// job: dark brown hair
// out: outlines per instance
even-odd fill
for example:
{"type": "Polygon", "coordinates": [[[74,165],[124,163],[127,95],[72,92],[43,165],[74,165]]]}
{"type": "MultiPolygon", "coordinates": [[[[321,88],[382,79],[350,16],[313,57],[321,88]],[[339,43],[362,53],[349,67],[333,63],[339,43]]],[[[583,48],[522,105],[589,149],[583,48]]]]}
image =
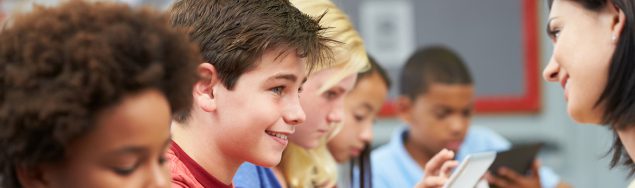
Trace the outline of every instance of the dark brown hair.
{"type": "Polygon", "coordinates": [[[379,75],[387,88],[390,88],[392,83],[385,69],[380,65],[378,63],[372,56],[368,56],[368,59],[370,64],[370,68],[367,70],[363,72],[357,74],[357,80],[356,85],[362,80],[370,76],[375,73],[379,74],[379,75]]]}
{"type": "Polygon", "coordinates": [[[166,97],[172,111],[189,109],[192,103],[191,93],[192,87],[197,79],[196,70],[199,56],[194,45],[189,42],[187,37],[170,27],[165,17],[148,10],[133,10],[125,5],[105,3],[92,4],[78,1],[74,1],[54,8],[36,7],[33,12],[16,17],[12,24],[1,32],[0,37],[0,149],[0,187],[21,187],[16,177],[15,171],[17,167],[31,168],[41,164],[62,163],[68,155],[66,147],[75,140],[84,136],[94,129],[96,119],[102,111],[118,104],[123,98],[148,89],[156,89],[166,97]]]}
{"type": "Polygon", "coordinates": [[[350,166],[349,177],[351,178],[349,187],[354,187],[356,181],[360,188],[372,188],[372,179],[371,156],[371,151],[372,149],[370,143],[367,143],[361,152],[360,156],[355,158],[351,160],[350,166]]]}
{"type": "Polygon", "coordinates": [[[450,49],[442,46],[430,46],[419,49],[409,58],[404,66],[400,75],[399,95],[410,97],[413,101],[420,95],[426,93],[430,84],[434,83],[472,85],[473,81],[472,77],[467,67],[459,55],[450,49]]]}
{"type": "MultiPolygon", "coordinates": [[[[222,82],[228,89],[232,89],[242,74],[251,68],[255,67],[256,60],[262,56],[265,50],[281,47],[296,50],[297,56],[306,57],[309,71],[318,63],[323,63],[330,58],[332,53],[329,47],[333,41],[323,36],[324,29],[318,23],[320,18],[312,18],[302,13],[287,0],[178,0],[169,10],[172,26],[188,31],[191,39],[200,46],[202,55],[204,60],[214,65],[222,82]]],[[[182,122],[188,118],[189,110],[175,115],[175,120],[182,122]]]]}
{"type": "MultiPolygon", "coordinates": [[[[354,182],[358,182],[360,187],[361,188],[372,188],[372,175],[371,164],[370,160],[372,147],[371,149],[370,143],[366,143],[359,157],[353,158],[350,164],[351,165],[349,173],[350,180],[351,184],[350,187],[354,186],[354,182]]],[[[357,79],[356,85],[362,80],[367,78],[376,73],[379,75],[387,88],[391,88],[391,82],[385,69],[371,56],[369,56],[370,69],[364,72],[357,74],[358,78],[357,79]]]]}

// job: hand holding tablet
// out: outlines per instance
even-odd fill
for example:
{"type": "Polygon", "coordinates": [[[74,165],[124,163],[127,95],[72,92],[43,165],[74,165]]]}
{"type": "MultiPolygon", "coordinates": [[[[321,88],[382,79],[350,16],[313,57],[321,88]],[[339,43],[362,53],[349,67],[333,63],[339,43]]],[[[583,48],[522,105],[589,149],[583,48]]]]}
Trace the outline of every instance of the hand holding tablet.
{"type": "Polygon", "coordinates": [[[454,160],[453,161],[455,153],[447,149],[443,149],[429,160],[426,164],[424,171],[425,175],[421,181],[414,186],[417,188],[441,188],[447,181],[452,171],[458,164],[458,162],[454,160]]]}
{"type": "Polygon", "coordinates": [[[506,167],[512,170],[521,175],[526,175],[535,159],[537,154],[542,146],[542,144],[531,144],[527,145],[523,145],[514,147],[511,149],[506,151],[498,152],[495,161],[488,170],[494,175],[498,175],[497,170],[501,167],[506,167]]]}
{"type": "Polygon", "coordinates": [[[490,166],[496,158],[496,152],[487,152],[485,153],[480,153],[476,154],[468,155],[454,172],[450,178],[444,186],[444,188],[470,188],[475,186],[487,171],[490,166]]]}
{"type": "Polygon", "coordinates": [[[474,187],[489,170],[487,179],[495,186],[504,187],[523,187],[535,185],[539,185],[538,165],[533,162],[542,144],[533,144],[516,147],[506,151],[500,152],[487,152],[468,155],[457,168],[453,170],[457,165],[457,161],[452,160],[454,157],[454,153],[448,150],[443,150],[433,157],[426,165],[424,171],[425,175],[420,183],[415,187],[420,188],[457,188],[474,187]],[[524,176],[531,168],[533,173],[524,176]]]}
{"type": "Polygon", "coordinates": [[[487,180],[493,185],[500,187],[531,187],[540,184],[538,172],[539,165],[534,162],[537,154],[542,146],[542,144],[529,144],[515,147],[509,150],[496,153],[481,153],[469,155],[465,158],[459,167],[455,171],[444,186],[445,188],[464,187],[474,187],[484,174],[489,171],[487,180]],[[528,172],[532,172],[530,175],[528,172]]]}

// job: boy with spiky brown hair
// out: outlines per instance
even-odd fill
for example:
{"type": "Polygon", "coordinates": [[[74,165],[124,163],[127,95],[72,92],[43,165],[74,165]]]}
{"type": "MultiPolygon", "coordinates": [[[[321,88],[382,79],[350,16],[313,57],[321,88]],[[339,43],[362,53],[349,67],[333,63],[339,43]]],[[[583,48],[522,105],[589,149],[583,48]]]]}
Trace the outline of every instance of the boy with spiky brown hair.
{"type": "Polygon", "coordinates": [[[200,46],[204,62],[199,65],[198,72],[201,77],[192,90],[193,106],[189,111],[177,112],[172,126],[173,144],[168,153],[168,157],[172,164],[172,184],[177,187],[232,187],[232,179],[239,166],[244,162],[250,162],[258,165],[271,167],[277,165],[288,142],[286,137],[294,132],[294,128],[306,119],[298,99],[301,87],[309,71],[331,57],[328,45],[333,42],[322,35],[324,28],[320,27],[317,20],[302,13],[285,0],[181,0],[176,2],[170,10],[172,24],[189,32],[190,38],[200,46]]]}

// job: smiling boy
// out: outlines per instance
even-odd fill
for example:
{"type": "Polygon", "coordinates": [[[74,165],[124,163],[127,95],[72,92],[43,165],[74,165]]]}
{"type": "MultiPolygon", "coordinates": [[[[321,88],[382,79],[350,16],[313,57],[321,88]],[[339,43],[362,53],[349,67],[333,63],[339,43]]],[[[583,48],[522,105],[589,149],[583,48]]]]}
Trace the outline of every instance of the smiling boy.
{"type": "Polygon", "coordinates": [[[302,13],[285,0],[262,1],[256,0],[237,1],[223,0],[182,0],[175,2],[170,11],[172,24],[189,32],[190,38],[200,46],[204,62],[197,69],[202,78],[195,84],[192,92],[193,106],[192,110],[176,113],[172,127],[173,144],[167,156],[172,163],[172,182],[175,187],[232,187],[232,179],[239,166],[244,162],[250,162],[258,165],[271,167],[277,165],[288,142],[287,137],[294,132],[295,126],[304,122],[305,116],[299,102],[299,93],[309,71],[329,57],[328,39],[324,38],[321,33],[323,29],[318,25],[318,21],[302,13]]]}

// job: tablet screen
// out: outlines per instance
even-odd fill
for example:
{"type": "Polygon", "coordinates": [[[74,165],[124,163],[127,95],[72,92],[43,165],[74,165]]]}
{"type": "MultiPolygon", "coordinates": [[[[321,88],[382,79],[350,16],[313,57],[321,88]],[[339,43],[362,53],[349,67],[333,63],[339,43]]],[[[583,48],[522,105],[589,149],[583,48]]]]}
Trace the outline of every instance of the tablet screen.
{"type": "Polygon", "coordinates": [[[497,153],[494,163],[490,166],[489,170],[492,174],[497,175],[497,169],[504,166],[513,170],[517,173],[523,175],[527,174],[528,170],[530,169],[533,162],[537,154],[542,146],[539,142],[538,144],[533,144],[517,146],[509,150],[500,152],[497,153]]]}
{"type": "Polygon", "coordinates": [[[488,152],[486,153],[481,153],[468,155],[454,171],[450,177],[448,181],[444,186],[444,188],[465,188],[474,187],[477,183],[482,177],[490,166],[494,161],[496,157],[496,152],[488,152]]]}

